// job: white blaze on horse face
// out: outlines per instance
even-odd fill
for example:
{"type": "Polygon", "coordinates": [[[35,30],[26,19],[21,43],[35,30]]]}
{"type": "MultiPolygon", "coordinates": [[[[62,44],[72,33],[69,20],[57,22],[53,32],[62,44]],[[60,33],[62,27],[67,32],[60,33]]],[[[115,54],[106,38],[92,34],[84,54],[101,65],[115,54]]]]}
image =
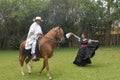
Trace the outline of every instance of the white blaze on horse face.
{"type": "Polygon", "coordinates": [[[31,73],[31,68],[29,64],[27,64],[28,72],[29,73],[31,73]]]}
{"type": "Polygon", "coordinates": [[[64,33],[61,27],[55,27],[54,29],[56,32],[58,38],[61,39],[64,35],[64,33]]]}
{"type": "Polygon", "coordinates": [[[21,74],[24,75],[23,68],[22,66],[21,69],[21,74]]]}
{"type": "Polygon", "coordinates": [[[64,35],[61,39],[62,44],[65,40],[64,35]]]}

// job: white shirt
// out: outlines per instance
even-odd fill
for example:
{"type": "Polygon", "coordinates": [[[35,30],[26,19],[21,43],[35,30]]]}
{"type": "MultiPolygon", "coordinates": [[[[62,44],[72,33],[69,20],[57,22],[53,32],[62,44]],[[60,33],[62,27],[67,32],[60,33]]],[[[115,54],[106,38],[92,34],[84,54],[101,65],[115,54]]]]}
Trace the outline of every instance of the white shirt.
{"type": "Polygon", "coordinates": [[[38,33],[44,34],[43,33],[40,25],[35,22],[30,26],[30,27],[27,38],[25,46],[25,49],[30,49],[32,47],[32,43],[36,41],[38,38],[38,33]]]}
{"type": "MultiPolygon", "coordinates": [[[[88,39],[88,42],[89,43],[93,42],[90,40],[92,39],[88,39]]],[[[79,43],[81,40],[81,38],[78,38],[79,43]]],[[[87,39],[85,39],[87,38],[83,39],[83,41],[86,41],[87,39]]]]}

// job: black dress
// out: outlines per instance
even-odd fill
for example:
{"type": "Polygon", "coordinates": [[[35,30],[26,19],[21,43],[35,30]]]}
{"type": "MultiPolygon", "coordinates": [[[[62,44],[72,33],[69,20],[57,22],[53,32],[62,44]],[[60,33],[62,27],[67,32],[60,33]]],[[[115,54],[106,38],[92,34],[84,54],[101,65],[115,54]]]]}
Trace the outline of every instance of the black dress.
{"type": "Polygon", "coordinates": [[[96,49],[97,50],[99,44],[97,44],[93,46],[90,45],[89,42],[90,44],[90,39],[84,39],[86,40],[80,39],[79,43],[80,41],[80,47],[78,51],[78,53],[73,63],[79,66],[84,66],[88,64],[92,64],[91,63],[90,57],[91,59],[95,54],[96,49]]]}

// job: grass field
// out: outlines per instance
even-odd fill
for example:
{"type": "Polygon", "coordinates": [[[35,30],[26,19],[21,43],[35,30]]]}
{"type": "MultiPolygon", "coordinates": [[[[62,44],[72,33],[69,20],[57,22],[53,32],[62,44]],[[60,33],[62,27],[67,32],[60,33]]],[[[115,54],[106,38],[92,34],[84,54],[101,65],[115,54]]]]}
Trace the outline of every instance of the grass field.
{"type": "MultiPolygon", "coordinates": [[[[53,79],[54,80],[120,80],[120,47],[102,47],[104,48],[99,48],[96,52],[96,54],[94,58],[92,58],[92,64],[85,67],[79,67],[73,64],[72,63],[77,53],[77,48],[73,49],[75,48],[56,49],[54,53],[54,56],[49,60],[50,72],[53,79]]],[[[18,51],[14,51],[8,50],[6,51],[0,51],[0,80],[47,80],[46,74],[46,70],[44,70],[41,76],[37,76],[38,72],[42,66],[42,62],[43,60],[41,58],[40,62],[31,62],[32,68],[32,74],[30,75],[27,74],[27,71],[26,64],[24,68],[25,74],[23,77],[20,73],[20,69],[18,61],[18,51]]]]}

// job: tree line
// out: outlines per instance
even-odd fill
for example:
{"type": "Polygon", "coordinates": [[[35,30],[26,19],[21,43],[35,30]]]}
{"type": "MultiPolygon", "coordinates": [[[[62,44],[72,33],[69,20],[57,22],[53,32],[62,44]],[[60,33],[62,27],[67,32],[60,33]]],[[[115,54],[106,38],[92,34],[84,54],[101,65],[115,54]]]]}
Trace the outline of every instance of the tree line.
{"type": "MultiPolygon", "coordinates": [[[[27,35],[28,31],[29,28],[32,23],[33,18],[34,18],[37,16],[41,16],[43,19],[44,20],[42,24],[41,25],[43,29],[44,34],[45,34],[53,27],[57,26],[61,26],[64,30],[65,33],[69,32],[73,32],[79,35],[83,32],[87,33],[89,37],[95,39],[99,39],[101,44],[104,45],[119,45],[120,43],[120,16],[120,1],[118,0],[18,0],[0,0],[0,49],[17,48],[18,48],[19,45],[21,41],[25,40],[27,35]]],[[[78,45],[77,41],[73,38],[69,39],[66,39],[66,42],[60,46],[78,46],[78,45]]]]}

